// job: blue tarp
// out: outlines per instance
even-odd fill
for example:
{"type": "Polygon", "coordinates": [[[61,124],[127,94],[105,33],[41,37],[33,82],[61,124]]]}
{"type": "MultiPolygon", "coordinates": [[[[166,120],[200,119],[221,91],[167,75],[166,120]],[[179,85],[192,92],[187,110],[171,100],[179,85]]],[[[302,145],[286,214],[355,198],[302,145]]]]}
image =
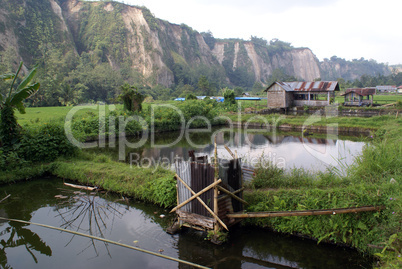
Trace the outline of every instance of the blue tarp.
{"type": "Polygon", "coordinates": [[[173,99],[176,101],[185,101],[185,98],[175,98],[177,99],[173,99]]]}
{"type": "Polygon", "coordinates": [[[235,100],[241,100],[256,101],[261,100],[261,98],[259,97],[235,97],[235,100]]]}

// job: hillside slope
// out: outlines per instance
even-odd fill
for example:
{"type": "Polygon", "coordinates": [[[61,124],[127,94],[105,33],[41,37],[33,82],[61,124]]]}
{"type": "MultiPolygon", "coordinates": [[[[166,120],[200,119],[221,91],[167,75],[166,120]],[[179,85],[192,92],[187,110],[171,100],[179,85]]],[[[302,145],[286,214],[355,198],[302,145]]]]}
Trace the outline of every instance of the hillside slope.
{"type": "Polygon", "coordinates": [[[363,74],[374,75],[381,74],[388,75],[389,71],[387,66],[376,62],[362,61],[358,65],[335,57],[321,63],[309,48],[294,48],[283,42],[264,42],[237,40],[219,40],[210,35],[209,38],[186,25],[177,25],[155,18],[147,8],[131,6],[115,2],[88,2],[76,0],[0,0],[0,50],[6,58],[13,54],[15,58],[9,64],[23,60],[27,67],[37,63],[45,65],[56,49],[60,58],[87,57],[93,66],[108,64],[112,69],[124,74],[126,79],[137,75],[148,85],[160,84],[168,87],[181,83],[194,85],[200,75],[204,75],[218,87],[228,84],[236,86],[251,87],[256,81],[266,83],[271,79],[276,70],[293,77],[304,80],[325,79],[335,79],[339,77],[346,79],[355,79],[363,74]],[[10,51],[15,50],[14,54],[10,51]]]}

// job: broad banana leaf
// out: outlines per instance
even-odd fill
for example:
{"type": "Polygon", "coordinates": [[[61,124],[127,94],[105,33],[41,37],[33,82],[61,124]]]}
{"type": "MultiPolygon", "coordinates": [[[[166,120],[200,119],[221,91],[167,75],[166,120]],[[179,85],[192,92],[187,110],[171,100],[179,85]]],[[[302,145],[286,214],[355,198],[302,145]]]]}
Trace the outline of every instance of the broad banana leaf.
{"type": "Polygon", "coordinates": [[[25,114],[25,108],[23,104],[23,101],[28,98],[34,94],[39,90],[40,84],[41,83],[36,83],[34,84],[29,86],[22,89],[18,92],[14,94],[10,100],[7,100],[11,105],[16,107],[21,114],[25,114]]]}
{"type": "Polygon", "coordinates": [[[12,74],[10,73],[8,74],[4,74],[0,75],[0,79],[3,80],[13,79],[15,75],[16,74],[12,74]]]}
{"type": "Polygon", "coordinates": [[[25,78],[18,86],[16,90],[17,92],[22,89],[26,87],[28,85],[35,75],[37,70],[37,67],[36,67],[34,68],[33,68],[29,74],[25,78]]]}

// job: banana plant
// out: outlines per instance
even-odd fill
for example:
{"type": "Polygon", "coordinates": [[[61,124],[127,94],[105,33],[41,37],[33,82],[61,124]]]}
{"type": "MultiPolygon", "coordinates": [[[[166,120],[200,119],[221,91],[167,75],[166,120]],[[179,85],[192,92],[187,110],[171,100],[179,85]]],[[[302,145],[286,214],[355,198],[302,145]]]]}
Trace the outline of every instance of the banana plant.
{"type": "Polygon", "coordinates": [[[8,93],[4,95],[0,94],[0,139],[2,146],[6,149],[10,149],[13,145],[19,141],[19,127],[13,110],[17,109],[21,114],[25,114],[25,107],[23,101],[31,96],[36,93],[39,89],[40,83],[31,84],[31,82],[36,73],[36,67],[31,70],[31,71],[22,81],[16,88],[14,86],[23,65],[23,62],[21,62],[16,73],[14,74],[6,74],[0,75],[0,79],[5,80],[12,80],[8,93]]]}

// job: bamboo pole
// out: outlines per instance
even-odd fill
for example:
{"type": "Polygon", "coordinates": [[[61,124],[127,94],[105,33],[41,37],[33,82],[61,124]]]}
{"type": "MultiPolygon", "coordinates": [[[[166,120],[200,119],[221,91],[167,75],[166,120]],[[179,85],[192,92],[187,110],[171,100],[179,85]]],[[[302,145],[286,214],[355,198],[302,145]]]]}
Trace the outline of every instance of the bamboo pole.
{"type": "Polygon", "coordinates": [[[236,158],[232,151],[230,149],[227,145],[224,145],[225,149],[226,149],[233,159],[235,159],[236,158]]]}
{"type": "MultiPolygon", "coordinates": [[[[196,197],[196,198],[206,209],[215,219],[218,222],[227,230],[228,230],[227,226],[223,223],[215,212],[210,209],[200,197],[196,197]]],[[[194,195],[196,194],[181,178],[176,174],[176,176],[190,192],[194,195]]]]}
{"type": "Polygon", "coordinates": [[[69,233],[101,241],[123,247],[138,251],[166,259],[185,264],[195,267],[200,268],[210,268],[205,266],[199,265],[194,263],[179,259],[168,256],[158,253],[150,251],[129,245],[124,244],[107,239],[74,231],[69,230],[52,226],[43,224],[36,223],[25,221],[15,219],[11,219],[0,217],[0,219],[8,221],[21,223],[38,226],[51,229],[69,233]]]}
{"type": "Polygon", "coordinates": [[[383,206],[364,206],[360,207],[347,208],[329,209],[314,210],[296,211],[284,211],[262,212],[257,212],[239,213],[227,214],[227,217],[232,218],[252,218],[275,217],[298,216],[328,215],[331,215],[348,213],[352,213],[372,211],[376,211],[380,210],[384,208],[383,206]]]}
{"type": "Polygon", "coordinates": [[[219,180],[206,187],[188,199],[178,205],[169,212],[170,213],[174,212],[175,211],[191,201],[195,199],[212,188],[221,183],[222,181],[220,178],[219,180]]]}
{"type": "MultiPolygon", "coordinates": [[[[245,190],[245,187],[243,187],[233,192],[232,193],[232,194],[236,194],[245,190]]],[[[228,195],[226,194],[224,195],[223,195],[220,197],[219,197],[218,201],[224,200],[228,195]]]]}
{"type": "MultiPolygon", "coordinates": [[[[244,204],[248,205],[249,203],[232,193],[224,188],[220,186],[217,186],[218,189],[223,192],[235,199],[244,204]]],[[[238,192],[242,190],[243,189],[245,188],[242,188],[238,190],[238,192]]]]}

